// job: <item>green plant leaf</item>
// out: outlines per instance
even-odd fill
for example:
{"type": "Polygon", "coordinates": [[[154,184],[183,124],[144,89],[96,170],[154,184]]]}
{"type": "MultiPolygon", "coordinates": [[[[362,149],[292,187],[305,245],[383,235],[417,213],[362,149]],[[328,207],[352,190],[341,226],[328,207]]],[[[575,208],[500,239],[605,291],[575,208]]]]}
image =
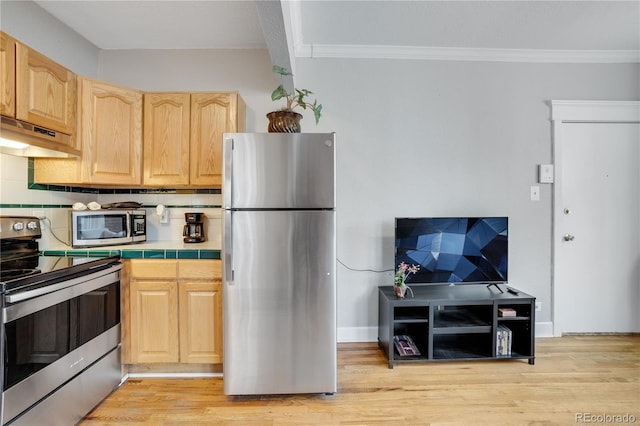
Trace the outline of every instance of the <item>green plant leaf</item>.
{"type": "Polygon", "coordinates": [[[287,94],[283,86],[284,85],[279,85],[272,93],[271,97],[272,101],[275,101],[283,98],[287,96],[287,94]]]}
{"type": "Polygon", "coordinates": [[[305,89],[301,90],[297,89],[295,89],[297,93],[296,102],[296,103],[305,110],[307,106],[311,105],[306,102],[305,102],[304,98],[313,92],[311,92],[305,89]]]}
{"type": "Polygon", "coordinates": [[[293,75],[288,69],[275,65],[272,68],[273,72],[284,76],[289,75],[293,75]]]}
{"type": "Polygon", "coordinates": [[[316,104],[314,101],[314,105],[312,109],[313,109],[315,118],[316,125],[317,125],[321,116],[322,106],[321,104],[316,104]]]}

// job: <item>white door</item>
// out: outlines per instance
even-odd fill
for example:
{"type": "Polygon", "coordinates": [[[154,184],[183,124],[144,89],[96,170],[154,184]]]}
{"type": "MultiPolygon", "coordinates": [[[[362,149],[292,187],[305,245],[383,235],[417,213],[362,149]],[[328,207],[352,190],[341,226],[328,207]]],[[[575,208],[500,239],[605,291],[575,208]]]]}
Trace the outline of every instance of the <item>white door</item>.
{"type": "MultiPolygon", "coordinates": [[[[579,121],[585,111],[578,111],[577,116],[567,115],[564,120],[554,120],[554,153],[556,165],[556,183],[554,201],[554,335],[570,332],[584,333],[599,332],[640,332],[640,123],[640,103],[623,103],[630,108],[631,115],[610,115],[611,111],[601,111],[603,115],[599,123],[597,116],[586,115],[587,121],[579,121]]],[[[591,107],[612,107],[613,103],[598,104],[591,107]]]]}

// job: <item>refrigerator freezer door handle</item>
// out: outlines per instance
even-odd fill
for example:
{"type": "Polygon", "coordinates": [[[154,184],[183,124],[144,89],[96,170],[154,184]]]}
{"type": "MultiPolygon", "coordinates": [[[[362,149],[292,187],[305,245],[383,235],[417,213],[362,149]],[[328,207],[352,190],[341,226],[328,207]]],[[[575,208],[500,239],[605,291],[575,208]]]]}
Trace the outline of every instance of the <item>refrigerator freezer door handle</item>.
{"type": "Polygon", "coordinates": [[[231,180],[232,176],[232,166],[234,143],[234,139],[231,137],[226,137],[223,142],[223,204],[224,208],[230,208],[232,201],[232,184],[231,180]]]}
{"type": "Polygon", "coordinates": [[[234,273],[233,262],[232,229],[233,231],[232,220],[232,211],[224,211],[225,218],[224,219],[224,269],[226,281],[229,285],[233,285],[234,273]]]}

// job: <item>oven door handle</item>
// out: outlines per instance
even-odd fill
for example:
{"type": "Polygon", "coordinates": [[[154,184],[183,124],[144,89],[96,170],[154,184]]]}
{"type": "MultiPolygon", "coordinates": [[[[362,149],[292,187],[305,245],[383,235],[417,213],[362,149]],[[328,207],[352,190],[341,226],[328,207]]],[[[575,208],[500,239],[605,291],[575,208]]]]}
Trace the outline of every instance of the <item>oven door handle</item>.
{"type": "MultiPolygon", "coordinates": [[[[39,288],[11,294],[5,296],[5,301],[8,303],[15,303],[40,296],[50,293],[85,282],[94,278],[95,274],[88,274],[69,280],[64,281],[39,288]]],[[[103,275],[105,271],[109,273],[122,269],[122,265],[116,265],[117,269],[113,269],[114,267],[102,270],[100,275],[103,275]]]]}

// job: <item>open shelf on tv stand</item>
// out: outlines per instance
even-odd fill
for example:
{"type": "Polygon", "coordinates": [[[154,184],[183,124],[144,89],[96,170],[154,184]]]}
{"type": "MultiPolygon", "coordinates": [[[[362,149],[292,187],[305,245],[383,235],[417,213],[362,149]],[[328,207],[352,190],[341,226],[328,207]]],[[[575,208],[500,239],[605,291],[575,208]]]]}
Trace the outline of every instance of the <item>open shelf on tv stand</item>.
{"type": "Polygon", "coordinates": [[[397,363],[489,359],[526,359],[532,365],[535,360],[535,297],[503,285],[491,286],[477,284],[449,286],[412,285],[413,297],[409,291],[406,298],[400,299],[396,297],[392,286],[379,286],[378,343],[387,356],[390,369],[397,363]],[[395,348],[393,337],[410,336],[421,355],[402,356],[395,348]],[[506,308],[514,310],[515,316],[501,316],[499,311],[506,308]]]}

